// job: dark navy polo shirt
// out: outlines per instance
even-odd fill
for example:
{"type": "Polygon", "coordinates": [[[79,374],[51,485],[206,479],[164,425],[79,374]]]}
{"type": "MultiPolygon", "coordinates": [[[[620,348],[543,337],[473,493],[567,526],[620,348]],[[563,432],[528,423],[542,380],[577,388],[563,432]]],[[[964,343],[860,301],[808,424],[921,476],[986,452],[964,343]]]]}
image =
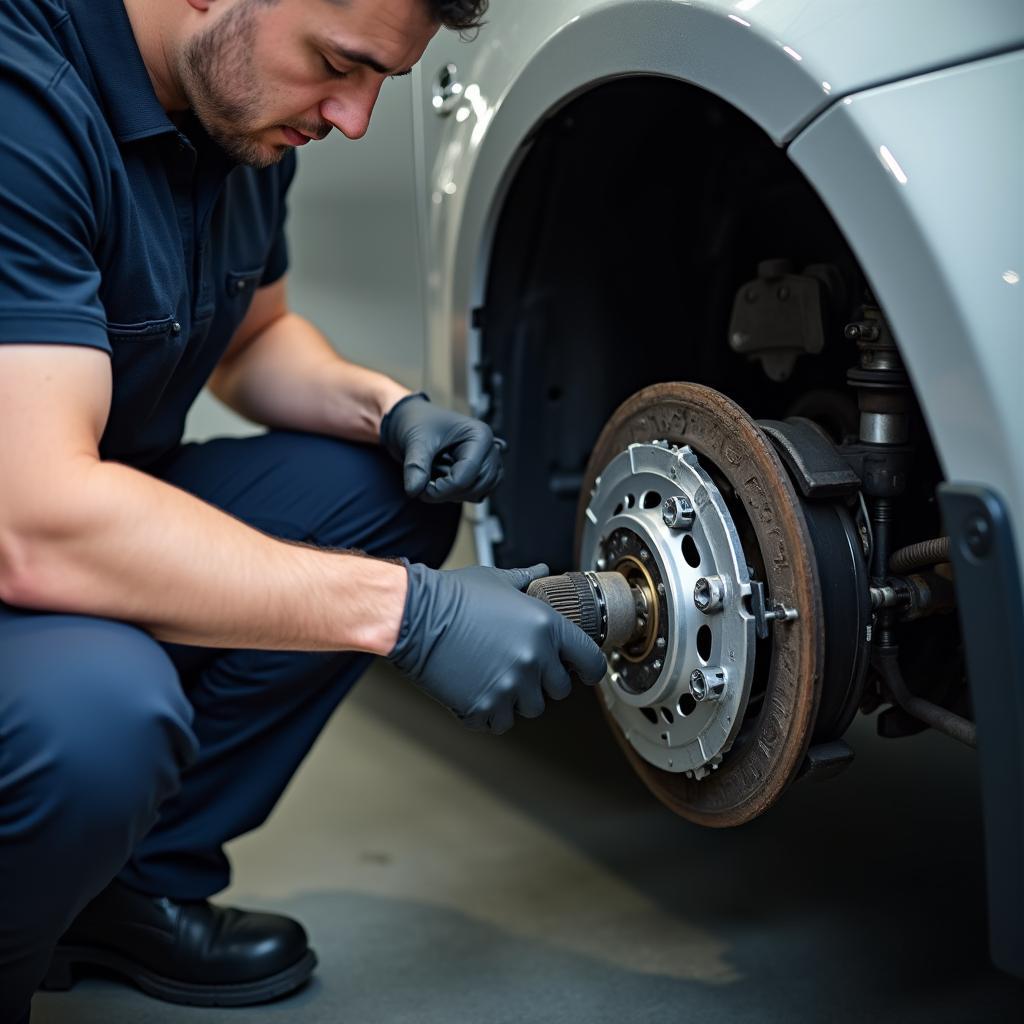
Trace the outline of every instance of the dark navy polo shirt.
{"type": "Polygon", "coordinates": [[[187,410],[216,365],[258,287],[278,279],[286,270],[285,194],[296,169],[293,151],[276,166],[258,170],[233,163],[189,113],[176,128],[157,100],[121,0],[2,0],[0,7],[0,343],[35,343],[94,346],[111,354],[114,399],[99,451],[102,457],[144,467],[179,443],[187,410]]]}

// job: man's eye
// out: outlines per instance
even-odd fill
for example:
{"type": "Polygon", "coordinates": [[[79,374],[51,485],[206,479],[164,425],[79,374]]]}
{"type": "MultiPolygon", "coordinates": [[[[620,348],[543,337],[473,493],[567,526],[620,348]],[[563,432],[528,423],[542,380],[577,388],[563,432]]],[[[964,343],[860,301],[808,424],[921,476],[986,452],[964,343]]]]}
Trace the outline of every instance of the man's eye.
{"type": "Polygon", "coordinates": [[[340,70],[332,65],[325,56],[322,59],[326,73],[330,76],[336,78],[343,78],[347,76],[348,72],[340,70]]]}

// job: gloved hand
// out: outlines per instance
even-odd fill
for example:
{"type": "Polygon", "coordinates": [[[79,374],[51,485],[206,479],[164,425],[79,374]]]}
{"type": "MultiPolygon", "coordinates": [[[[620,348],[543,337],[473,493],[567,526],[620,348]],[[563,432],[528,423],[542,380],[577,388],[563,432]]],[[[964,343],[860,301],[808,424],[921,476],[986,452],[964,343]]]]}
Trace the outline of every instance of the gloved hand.
{"type": "Polygon", "coordinates": [[[426,502],[461,501],[478,502],[488,495],[501,481],[503,443],[495,439],[489,427],[481,421],[432,405],[425,393],[419,392],[405,397],[395,404],[382,420],[380,432],[381,443],[392,456],[404,465],[404,487],[409,497],[419,497],[426,502]]]}
{"type": "Polygon", "coordinates": [[[544,694],[556,700],[566,697],[571,689],[570,670],[588,685],[599,682],[607,669],[603,653],[585,633],[545,603],[521,593],[533,580],[548,574],[547,566],[507,570],[479,566],[438,572],[420,564],[410,564],[408,590],[398,642],[387,658],[432,696],[453,711],[468,727],[501,733],[512,727],[514,711],[527,718],[538,717],[545,708],[544,694]]]}

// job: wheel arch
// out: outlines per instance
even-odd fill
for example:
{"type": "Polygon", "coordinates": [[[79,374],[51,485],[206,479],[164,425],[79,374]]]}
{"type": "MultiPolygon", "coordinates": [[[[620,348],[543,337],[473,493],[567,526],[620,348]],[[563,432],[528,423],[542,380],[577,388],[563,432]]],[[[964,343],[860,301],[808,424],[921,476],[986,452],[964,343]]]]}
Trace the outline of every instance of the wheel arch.
{"type": "Polygon", "coordinates": [[[859,0],[832,0],[826,13],[800,0],[735,3],[729,0],[555,0],[517,6],[511,14],[495,11],[469,66],[469,79],[464,85],[465,113],[447,121],[432,153],[425,205],[426,249],[437,268],[427,279],[427,383],[435,392],[459,402],[471,391],[465,371],[473,340],[466,312],[478,303],[486,277],[490,242],[508,187],[537,127],[573,99],[607,81],[628,76],[661,76],[702,88],[736,108],[781,146],[838,100],[864,88],[1024,44],[1024,26],[1007,0],[989,0],[986,18],[976,17],[955,2],[936,9],[934,0],[907,0],[895,11],[879,7],[865,9],[859,0]],[[505,36],[501,46],[487,40],[496,29],[505,36]]]}
{"type": "Polygon", "coordinates": [[[438,269],[427,277],[427,382],[431,390],[454,401],[472,404],[475,397],[466,370],[475,342],[466,312],[479,304],[487,276],[491,241],[510,185],[539,128],[569,102],[611,80],[638,77],[657,77],[694,85],[727,100],[780,145],[832,101],[808,66],[790,57],[769,26],[746,27],[731,18],[725,2],[682,4],[672,0],[618,1],[602,4],[578,0],[531,9],[532,22],[512,25],[515,44],[493,52],[485,46],[478,51],[462,89],[467,116],[450,118],[439,139],[428,184],[426,228],[428,249],[438,269]],[[730,52],[730,61],[709,60],[701,54],[730,52]],[[520,65],[514,58],[529,55],[520,65]]]}

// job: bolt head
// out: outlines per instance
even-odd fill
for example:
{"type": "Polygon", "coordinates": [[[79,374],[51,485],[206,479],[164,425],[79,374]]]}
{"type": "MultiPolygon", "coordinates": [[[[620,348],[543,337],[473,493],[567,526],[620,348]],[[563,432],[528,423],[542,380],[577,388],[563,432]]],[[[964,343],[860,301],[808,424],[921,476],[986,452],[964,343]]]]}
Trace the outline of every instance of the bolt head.
{"type": "Polygon", "coordinates": [[[725,680],[723,672],[717,668],[709,668],[706,672],[701,670],[694,670],[690,678],[690,689],[693,699],[699,703],[706,700],[711,701],[719,700],[725,691],[725,680]]]}
{"type": "Polygon", "coordinates": [[[718,575],[708,577],[700,577],[696,582],[693,593],[694,606],[701,612],[710,614],[721,608],[725,595],[724,581],[718,575]]]}
{"type": "Polygon", "coordinates": [[[690,679],[690,688],[691,694],[696,701],[701,701],[707,696],[707,683],[702,671],[698,670],[694,670],[691,674],[690,679]]]}
{"type": "Polygon", "coordinates": [[[662,505],[662,515],[665,525],[672,529],[689,529],[692,525],[694,518],[694,510],[692,504],[686,497],[678,495],[666,499],[662,505]]]}

